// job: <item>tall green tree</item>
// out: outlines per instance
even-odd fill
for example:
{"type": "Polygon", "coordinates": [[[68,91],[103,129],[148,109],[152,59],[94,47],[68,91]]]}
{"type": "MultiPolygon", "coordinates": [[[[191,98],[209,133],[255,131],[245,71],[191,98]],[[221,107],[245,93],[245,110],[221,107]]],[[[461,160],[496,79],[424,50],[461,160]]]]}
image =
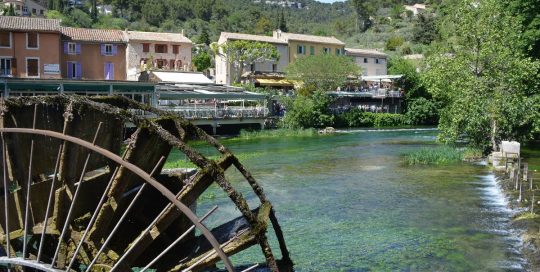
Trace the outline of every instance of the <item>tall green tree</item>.
{"type": "Polygon", "coordinates": [[[278,20],[277,29],[278,29],[284,32],[288,32],[288,29],[284,14],[283,10],[280,10],[279,18],[278,20]]]}
{"type": "Polygon", "coordinates": [[[523,52],[521,29],[519,23],[498,0],[460,0],[443,21],[447,31],[440,31],[445,36],[441,39],[448,42],[438,48],[437,52],[427,59],[427,68],[422,78],[430,93],[445,105],[441,110],[439,128],[441,132],[438,138],[445,142],[454,142],[463,137],[467,138],[473,146],[489,150],[497,150],[500,140],[525,140],[540,130],[540,121],[539,63],[526,56],[523,52]]]}
{"type": "Polygon", "coordinates": [[[356,21],[356,30],[362,32],[366,31],[370,25],[370,21],[369,17],[375,12],[376,8],[376,2],[367,0],[351,0],[350,2],[357,16],[356,21]]]}
{"type": "Polygon", "coordinates": [[[524,26],[523,37],[526,43],[528,53],[537,59],[540,59],[540,0],[508,0],[509,4],[509,8],[518,21],[524,26]]]}
{"type": "Polygon", "coordinates": [[[275,46],[269,43],[240,40],[235,41],[230,41],[219,45],[215,42],[211,46],[213,53],[220,56],[225,59],[228,64],[234,69],[234,82],[239,83],[241,79],[241,75],[244,69],[248,65],[269,61],[279,61],[280,55],[275,46]]]}
{"type": "Polygon", "coordinates": [[[354,62],[351,58],[343,56],[339,56],[331,54],[319,54],[321,55],[308,56],[299,58],[293,63],[288,65],[286,69],[286,77],[289,79],[303,82],[307,86],[313,86],[315,89],[325,91],[332,91],[344,85],[348,77],[352,76],[356,78],[360,75],[361,70],[354,62]]]}

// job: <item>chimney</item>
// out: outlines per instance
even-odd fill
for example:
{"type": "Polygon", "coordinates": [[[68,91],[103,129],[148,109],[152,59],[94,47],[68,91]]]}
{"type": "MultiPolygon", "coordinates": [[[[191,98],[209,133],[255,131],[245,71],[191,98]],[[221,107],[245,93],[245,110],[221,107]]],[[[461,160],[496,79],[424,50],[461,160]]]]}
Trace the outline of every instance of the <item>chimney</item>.
{"type": "Polygon", "coordinates": [[[186,36],[184,34],[184,29],[182,29],[181,32],[182,36],[186,36]]]}
{"type": "Polygon", "coordinates": [[[280,39],[281,39],[281,37],[282,31],[279,29],[275,30],[273,32],[273,38],[280,39]]]}

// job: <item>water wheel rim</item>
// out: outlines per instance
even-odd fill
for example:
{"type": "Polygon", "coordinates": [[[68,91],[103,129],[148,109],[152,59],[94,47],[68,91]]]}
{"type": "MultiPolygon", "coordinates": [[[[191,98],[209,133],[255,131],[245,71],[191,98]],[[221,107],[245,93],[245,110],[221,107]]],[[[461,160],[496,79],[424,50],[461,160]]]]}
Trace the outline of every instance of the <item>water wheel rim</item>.
{"type": "MultiPolygon", "coordinates": [[[[234,271],[233,265],[228,257],[222,249],[220,244],[214,236],[191,210],[191,209],[179,201],[173,193],[146,172],[135,165],[122,159],[121,157],[108,150],[86,141],[78,138],[53,131],[28,128],[0,128],[0,134],[22,134],[39,135],[66,141],[78,145],[109,159],[124,167],[142,179],[148,184],[157,190],[181,211],[201,233],[207,240],[223,262],[226,269],[230,272],[234,271]]],[[[4,256],[0,258],[0,264],[9,264],[20,265],[44,271],[67,271],[53,268],[52,265],[49,267],[42,263],[29,259],[17,257],[4,256]]]]}

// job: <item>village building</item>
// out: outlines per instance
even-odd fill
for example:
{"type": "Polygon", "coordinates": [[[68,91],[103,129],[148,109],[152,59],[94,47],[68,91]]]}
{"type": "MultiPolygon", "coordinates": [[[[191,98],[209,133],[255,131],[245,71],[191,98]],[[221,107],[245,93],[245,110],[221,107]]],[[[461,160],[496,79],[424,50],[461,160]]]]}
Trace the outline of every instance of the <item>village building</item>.
{"type": "Polygon", "coordinates": [[[284,74],[286,67],[300,57],[312,55],[327,54],[344,55],[344,43],[334,37],[325,37],[310,35],[283,32],[279,30],[273,31],[273,36],[269,36],[222,32],[218,44],[223,44],[230,41],[242,40],[269,43],[275,46],[281,57],[277,60],[271,60],[253,63],[245,66],[243,71],[236,71],[232,65],[227,63],[226,56],[218,54],[216,57],[216,83],[223,84],[232,84],[236,76],[240,75],[241,81],[254,83],[256,86],[289,89],[293,87],[293,83],[286,80],[284,74]]]}
{"type": "MultiPolygon", "coordinates": [[[[274,45],[280,56],[280,58],[276,60],[270,60],[251,64],[246,66],[243,71],[239,74],[245,78],[255,75],[261,80],[265,83],[271,83],[272,80],[277,80],[284,77],[285,69],[289,63],[289,48],[287,42],[270,36],[256,35],[237,33],[222,32],[218,41],[219,45],[232,41],[242,40],[268,43],[274,45]],[[265,78],[267,82],[264,81],[265,78]]],[[[233,83],[235,77],[232,65],[228,64],[225,56],[218,54],[215,59],[216,77],[216,83],[229,85],[233,83]]]]}
{"type": "Polygon", "coordinates": [[[5,77],[28,78],[61,78],[60,65],[61,59],[60,52],[61,28],[59,20],[51,19],[36,18],[9,16],[0,16],[0,76],[5,77]]]}
{"type": "Polygon", "coordinates": [[[273,32],[273,38],[287,42],[289,49],[289,63],[293,63],[297,58],[310,55],[329,54],[344,55],[344,49],[345,43],[334,37],[329,37],[292,33],[282,32],[280,29],[273,32]]]}
{"type": "Polygon", "coordinates": [[[35,16],[44,17],[45,13],[47,10],[46,5],[42,1],[22,0],[5,0],[2,2],[4,6],[8,7],[12,5],[17,16],[35,16]]]}
{"type": "Polygon", "coordinates": [[[361,49],[345,48],[345,55],[349,56],[353,58],[355,63],[361,68],[362,76],[374,76],[387,75],[387,55],[384,53],[376,50],[368,49],[361,49]]]}
{"type": "Polygon", "coordinates": [[[62,76],[67,79],[102,80],[126,80],[126,40],[123,31],[117,30],[91,29],[64,27],[62,29],[62,76]]]}
{"type": "Polygon", "coordinates": [[[127,46],[126,59],[127,80],[138,80],[142,71],[149,70],[189,71],[192,71],[192,61],[191,56],[193,44],[191,40],[187,38],[182,34],[178,33],[163,33],[149,32],[125,31],[124,33],[128,42],[127,46]]]}

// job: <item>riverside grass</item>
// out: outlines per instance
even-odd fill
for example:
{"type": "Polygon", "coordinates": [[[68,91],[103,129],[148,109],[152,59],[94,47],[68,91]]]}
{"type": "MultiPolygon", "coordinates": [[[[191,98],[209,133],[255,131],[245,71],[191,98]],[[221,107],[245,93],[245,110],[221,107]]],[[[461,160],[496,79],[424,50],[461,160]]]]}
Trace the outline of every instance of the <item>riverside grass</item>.
{"type": "Polygon", "coordinates": [[[460,150],[451,146],[441,145],[442,146],[428,147],[423,147],[419,149],[406,154],[405,153],[406,160],[407,165],[444,165],[456,163],[463,161],[464,157],[464,150],[460,150]]]}
{"type": "Polygon", "coordinates": [[[282,128],[278,129],[266,130],[255,131],[251,131],[241,130],[240,133],[239,138],[262,138],[283,137],[309,137],[313,136],[318,135],[317,130],[312,128],[306,129],[291,129],[282,128]]]}

